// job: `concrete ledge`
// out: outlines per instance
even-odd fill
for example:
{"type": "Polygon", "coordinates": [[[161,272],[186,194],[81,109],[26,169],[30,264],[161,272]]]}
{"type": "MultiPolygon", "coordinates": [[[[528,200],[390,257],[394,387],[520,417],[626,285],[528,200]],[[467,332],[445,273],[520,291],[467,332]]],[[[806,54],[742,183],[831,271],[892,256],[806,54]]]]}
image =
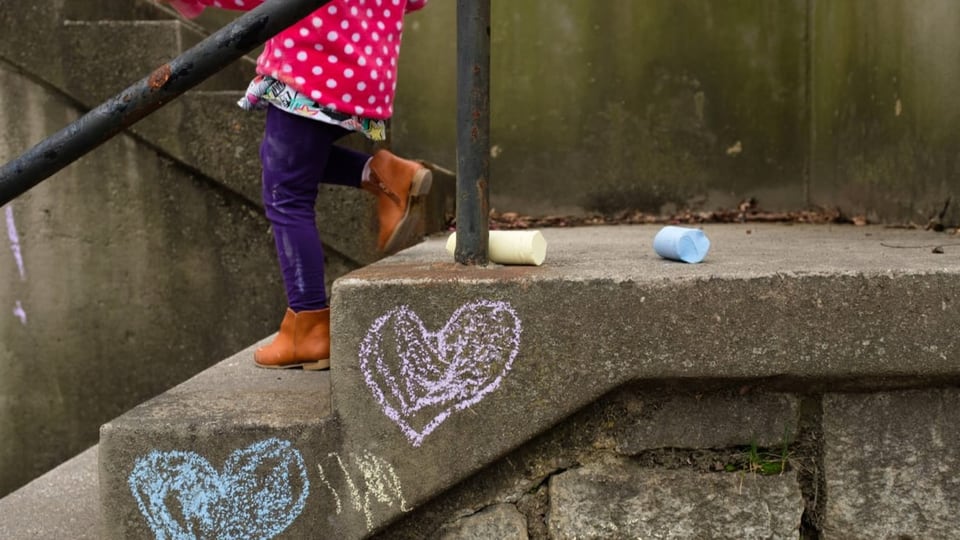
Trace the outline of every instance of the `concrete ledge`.
{"type": "MultiPolygon", "coordinates": [[[[960,258],[935,254],[929,249],[893,249],[880,244],[929,245],[946,242],[942,234],[875,228],[749,225],[705,226],[714,246],[705,264],[692,266],[661,260],[650,247],[658,227],[624,227],[544,230],[550,247],[544,267],[462,268],[452,263],[439,238],[351,274],[337,281],[334,293],[334,410],[343,423],[345,447],[363,447],[395,467],[409,505],[417,505],[610,391],[632,380],[763,380],[802,390],[807,384],[841,381],[955,380],[960,374],[960,343],[942,329],[960,325],[960,258]]],[[[374,527],[397,515],[386,510],[374,516],[374,527]]]]}
{"type": "Polygon", "coordinates": [[[47,538],[51,539],[68,538],[81,540],[101,538],[100,523],[100,511],[97,495],[97,470],[98,448],[94,446],[0,500],[0,537],[7,539],[47,538]]]}
{"type": "MultiPolygon", "coordinates": [[[[224,361],[158,397],[139,406],[102,427],[100,447],[100,498],[104,514],[104,529],[106,538],[148,538],[175,530],[161,524],[209,519],[221,526],[212,508],[200,508],[195,515],[170,517],[175,510],[147,506],[148,510],[142,512],[133,488],[144,505],[161,490],[169,488],[169,494],[158,498],[164,502],[180,497],[203,496],[215,501],[218,488],[230,489],[234,499],[248,502],[247,511],[264,510],[253,503],[256,489],[243,483],[246,467],[300,478],[295,473],[312,471],[327,458],[328,453],[339,448],[336,425],[330,417],[329,375],[323,372],[261,370],[252,365],[252,347],[224,361]],[[162,485],[166,477],[172,484],[162,485]]],[[[290,537],[308,537],[318,526],[319,514],[307,511],[303,517],[283,528],[290,537]]],[[[238,512],[233,519],[250,519],[242,525],[252,532],[257,520],[238,512]]],[[[311,486],[308,479],[303,483],[291,487],[306,498],[311,486]]],[[[323,489],[321,482],[314,482],[313,490],[323,489]]],[[[268,480],[261,487],[269,490],[268,480]]]]}

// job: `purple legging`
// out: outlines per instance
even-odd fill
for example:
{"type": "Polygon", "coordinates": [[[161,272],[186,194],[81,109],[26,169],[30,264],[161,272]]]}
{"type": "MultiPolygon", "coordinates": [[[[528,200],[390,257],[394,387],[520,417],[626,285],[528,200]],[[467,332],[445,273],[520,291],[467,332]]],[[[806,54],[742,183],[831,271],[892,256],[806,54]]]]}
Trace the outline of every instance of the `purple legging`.
{"type": "Polygon", "coordinates": [[[324,254],[316,225],[315,208],[319,183],[324,183],[360,187],[363,170],[370,156],[336,146],[333,142],[350,132],[341,127],[291,114],[271,106],[267,111],[265,133],[260,149],[260,156],[263,170],[263,200],[267,217],[271,224],[289,305],[294,312],[322,309],[327,306],[324,278],[324,254]]]}

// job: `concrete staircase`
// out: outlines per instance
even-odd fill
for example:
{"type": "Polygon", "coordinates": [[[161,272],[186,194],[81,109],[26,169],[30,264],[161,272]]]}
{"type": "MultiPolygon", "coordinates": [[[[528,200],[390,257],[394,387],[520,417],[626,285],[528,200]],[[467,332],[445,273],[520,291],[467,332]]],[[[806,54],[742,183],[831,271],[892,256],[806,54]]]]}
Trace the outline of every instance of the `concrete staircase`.
{"type": "MultiPolygon", "coordinates": [[[[763,537],[798,537],[802,513],[823,538],[846,538],[878,517],[870,512],[850,523],[844,510],[876,489],[888,495],[902,512],[912,512],[903,498],[939,488],[948,501],[959,493],[949,476],[910,477],[906,494],[879,472],[906,465],[891,444],[911,445],[908,463],[944,467],[960,463],[956,447],[917,448],[932,432],[934,441],[957,436],[954,402],[960,395],[950,388],[960,377],[960,341],[948,330],[959,323],[960,259],[885,247],[943,241],[933,233],[881,229],[732,225],[706,228],[715,248],[706,264],[691,266],[661,261],[649,249],[655,227],[618,227],[544,231],[551,248],[545,267],[463,268],[452,263],[438,238],[343,277],[335,283],[332,368],[328,373],[256,370],[247,350],[103,426],[99,448],[99,486],[86,479],[86,494],[98,490],[105,538],[362,538],[377,533],[386,538],[432,538],[455,521],[453,538],[471,538],[463,519],[507,520],[502,511],[550,490],[543,519],[550,531],[534,538],[627,537],[649,531],[623,521],[620,535],[600,536],[587,513],[646,497],[646,490],[618,499],[604,490],[691,484],[645,501],[665,517],[730,498],[721,514],[737,517],[726,529],[717,524],[720,517],[701,517],[693,531],[724,539],[755,526],[774,529],[763,537]],[[797,468],[754,480],[735,473],[685,471],[703,451],[723,465],[745,446],[780,447],[797,468]],[[870,456],[868,465],[849,460],[863,448],[896,457],[895,465],[870,456]],[[859,481],[843,478],[810,483],[808,467],[817,474],[858,474],[859,481]],[[688,500],[710,482],[706,500],[688,500]],[[680,452],[682,467],[661,462],[680,452]],[[685,511],[661,507],[678,498],[685,511]],[[819,503],[803,499],[819,488],[819,503]],[[888,423],[906,413],[903,424],[888,423]]],[[[49,480],[42,479],[0,503],[0,516],[17,515],[16,507],[36,506],[49,480]]],[[[909,530],[946,538],[960,529],[948,508],[909,530]]],[[[86,453],[69,470],[92,470],[92,458],[86,453]]],[[[875,513],[891,511],[877,501],[875,513]]]]}

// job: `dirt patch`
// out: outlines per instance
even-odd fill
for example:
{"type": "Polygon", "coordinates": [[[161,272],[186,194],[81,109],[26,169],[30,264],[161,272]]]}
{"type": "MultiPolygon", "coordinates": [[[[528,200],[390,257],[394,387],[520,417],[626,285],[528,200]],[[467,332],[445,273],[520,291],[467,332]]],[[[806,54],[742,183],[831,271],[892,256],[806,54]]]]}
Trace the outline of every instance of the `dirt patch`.
{"type": "MultiPolygon", "coordinates": [[[[555,215],[537,216],[525,215],[515,212],[500,212],[491,209],[489,225],[490,230],[503,230],[562,227],[575,227],[609,225],[655,224],[693,225],[712,223],[785,223],[808,224],[845,224],[860,226],[871,224],[864,215],[847,215],[837,208],[815,208],[793,211],[768,211],[761,208],[755,198],[743,200],[736,208],[709,211],[695,210],[684,210],[667,215],[649,213],[637,210],[627,210],[610,213],[592,213],[580,215],[555,215]]],[[[960,235],[958,224],[945,224],[943,220],[949,200],[943,210],[930,217],[927,223],[887,223],[890,228],[924,229],[960,235]]],[[[447,228],[452,231],[456,228],[455,218],[448,215],[447,228]]]]}

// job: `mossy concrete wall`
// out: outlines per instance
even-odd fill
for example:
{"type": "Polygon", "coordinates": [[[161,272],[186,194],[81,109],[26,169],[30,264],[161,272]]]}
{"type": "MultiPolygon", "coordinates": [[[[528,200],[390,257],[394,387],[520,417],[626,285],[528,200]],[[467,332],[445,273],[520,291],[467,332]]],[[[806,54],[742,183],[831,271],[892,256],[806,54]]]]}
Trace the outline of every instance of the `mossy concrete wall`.
{"type": "MultiPolygon", "coordinates": [[[[839,206],[847,215],[864,215],[874,221],[925,222],[951,196],[960,196],[956,178],[960,71],[960,4],[947,0],[926,0],[921,7],[907,0],[793,0],[581,1],[559,3],[529,2],[493,3],[491,204],[499,210],[549,212],[638,208],[645,211],[670,210],[670,203],[713,209],[753,196],[767,209],[797,209],[808,205],[839,206]]],[[[455,4],[436,1],[412,20],[406,36],[394,138],[397,148],[453,165],[455,157],[455,4]]],[[[946,218],[955,224],[960,218],[954,204],[946,218]]]]}
{"type": "Polygon", "coordinates": [[[813,2],[812,141],[811,199],[833,203],[876,220],[889,219],[911,220],[921,223],[943,208],[948,196],[954,199],[945,219],[954,224],[960,221],[960,110],[960,4],[952,0],[834,0],[813,2]]]}
{"type": "MultiPolygon", "coordinates": [[[[285,304],[267,222],[258,209],[125,135],[116,138],[0,210],[0,441],[0,496],[97,442],[99,425],[274,331],[285,304]]],[[[0,63],[0,162],[5,162],[78,117],[80,113],[60,96],[0,63]]]]}
{"type": "MultiPolygon", "coordinates": [[[[960,183],[956,179],[960,130],[960,4],[949,0],[897,0],[647,0],[575,0],[562,3],[518,0],[492,3],[491,162],[491,204],[496,210],[541,213],[632,210],[656,212],[686,206],[714,209],[754,196],[765,209],[793,210],[810,206],[839,207],[847,216],[862,215],[873,221],[926,223],[950,197],[960,198],[960,183]]],[[[391,144],[400,151],[456,168],[456,2],[437,1],[407,19],[391,144]]],[[[211,10],[199,21],[211,28],[227,23],[235,13],[211,10]]],[[[960,204],[952,204],[944,221],[960,224],[960,204]]]]}
{"type": "MultiPolygon", "coordinates": [[[[527,2],[492,3],[491,141],[494,148],[491,169],[492,206],[498,209],[537,212],[631,208],[659,211],[664,204],[713,201],[728,202],[744,193],[762,193],[765,199],[785,205],[802,204],[806,136],[804,131],[806,2],[802,0],[677,1],[672,0],[581,2],[527,2]]],[[[403,51],[394,139],[397,148],[444,163],[455,163],[455,95],[456,35],[455,2],[435,2],[409,22],[403,51]]]]}

